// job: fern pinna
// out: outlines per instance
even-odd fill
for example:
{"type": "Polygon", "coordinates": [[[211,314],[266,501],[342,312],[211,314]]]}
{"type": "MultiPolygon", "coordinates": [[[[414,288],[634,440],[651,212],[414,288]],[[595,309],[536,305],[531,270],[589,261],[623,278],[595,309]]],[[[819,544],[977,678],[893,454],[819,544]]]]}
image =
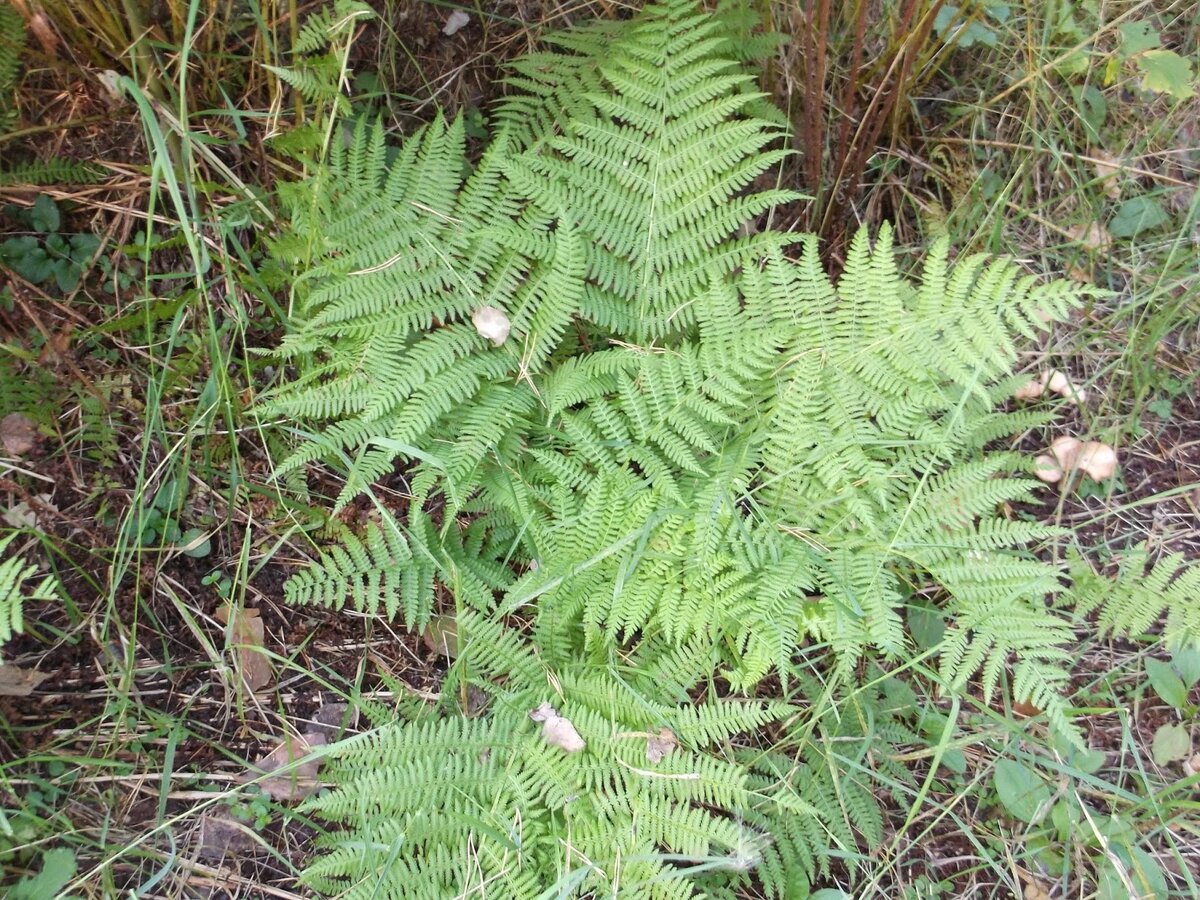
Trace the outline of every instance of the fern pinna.
{"type": "MultiPolygon", "coordinates": [[[[752,880],[771,896],[789,896],[828,866],[830,852],[881,831],[871,791],[841,775],[843,762],[813,754],[815,718],[796,705],[733,701],[770,683],[788,696],[814,697],[812,653],[830,684],[856,684],[866,662],[881,674],[912,652],[904,612],[917,604],[945,621],[945,637],[933,648],[944,684],[1032,701],[1056,731],[1076,741],[1063,699],[1070,624],[1046,599],[1071,596],[1070,574],[1032,552],[1060,532],[1000,515],[1003,506],[1032,498],[1031,463],[990,447],[1003,437],[1047,422],[1043,414],[1005,410],[1019,345],[1080,304],[1084,290],[1062,282],[1043,284],[1008,262],[972,257],[951,264],[944,244],[933,247],[915,284],[899,275],[888,230],[857,236],[836,285],[822,271],[814,238],[746,227],[791,193],[753,188],[783,157],[781,126],[740,61],[734,4],[706,15],[684,0],[665,0],[628,22],[583,26],[515,65],[489,147],[470,165],[462,121],[437,118],[393,148],[380,125],[360,120],[301,188],[288,190],[293,226],[278,242],[282,262],[293,265],[294,319],[279,354],[297,374],[267,397],[264,412],[316,425],[285,469],[325,460],[347,468],[342,506],[401,464],[410,492],[402,513],[376,502],[379,519],[288,582],[288,601],[382,612],[418,629],[453,605],[461,649],[434,710],[331,750],[333,791],[309,802],[311,811],[340,824],[306,877],[313,886],[354,896],[438,896],[470,890],[520,897],[557,884],[560,895],[727,896],[752,880]],[[547,702],[577,729],[585,747],[570,753],[539,736],[528,714],[547,702]],[[679,749],[647,764],[646,737],[658,733],[679,749]],[[811,773],[806,790],[779,773],[790,765],[811,773]],[[481,711],[462,701],[469,688],[491,698],[481,711]],[[499,332],[478,326],[482,314],[505,325],[499,332]]],[[[1194,594],[1167,592],[1172,636],[1194,640],[1194,594]]],[[[1142,627],[1163,608],[1146,602],[1111,628],[1142,627]]],[[[882,732],[898,743],[918,740],[898,717],[882,732]]],[[[884,721],[875,700],[862,717],[884,721]]]]}

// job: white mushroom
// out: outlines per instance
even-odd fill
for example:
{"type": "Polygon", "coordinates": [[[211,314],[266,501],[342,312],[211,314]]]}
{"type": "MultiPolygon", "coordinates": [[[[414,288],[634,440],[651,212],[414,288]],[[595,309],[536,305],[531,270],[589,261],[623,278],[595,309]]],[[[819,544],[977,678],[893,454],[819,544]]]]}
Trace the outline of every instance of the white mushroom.
{"type": "Polygon", "coordinates": [[[505,343],[510,333],[511,323],[503,311],[495,307],[486,305],[476,310],[472,315],[472,321],[478,333],[498,347],[505,343]]]}

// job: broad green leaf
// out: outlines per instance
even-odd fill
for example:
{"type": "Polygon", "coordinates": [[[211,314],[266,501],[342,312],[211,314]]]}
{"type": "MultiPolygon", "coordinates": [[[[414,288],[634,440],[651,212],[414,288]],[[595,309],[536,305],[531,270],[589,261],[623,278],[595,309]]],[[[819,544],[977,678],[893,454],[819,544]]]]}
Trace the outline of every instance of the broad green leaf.
{"type": "Polygon", "coordinates": [[[945,631],[945,622],[939,611],[930,607],[918,605],[908,607],[907,622],[912,638],[921,650],[929,650],[939,645],[943,638],[945,631]]]}
{"type": "Polygon", "coordinates": [[[211,552],[211,540],[206,534],[204,530],[199,528],[192,528],[184,532],[180,539],[180,549],[187,556],[193,558],[202,558],[208,556],[211,552]]]}
{"type": "Polygon", "coordinates": [[[997,763],[993,778],[993,786],[1004,808],[1013,816],[1031,824],[1051,798],[1050,789],[1038,774],[1028,766],[1014,760],[1002,760],[997,763]]]}
{"type": "Polygon", "coordinates": [[[1124,23],[1119,28],[1121,39],[1121,52],[1127,57],[1149,50],[1161,47],[1161,39],[1159,34],[1147,20],[1136,20],[1124,23]]]}
{"type": "MultiPolygon", "coordinates": [[[[1115,846],[1111,848],[1120,863],[1126,877],[1133,887],[1137,900],[1165,900],[1168,896],[1168,887],[1162,870],[1151,856],[1141,849],[1115,846]]],[[[1107,859],[1100,869],[1096,900],[1130,900],[1131,895],[1125,881],[1118,872],[1113,859],[1107,859]]]]}
{"type": "Polygon", "coordinates": [[[1159,697],[1175,709],[1180,709],[1186,704],[1188,691],[1186,686],[1171,664],[1155,659],[1146,659],[1146,669],[1150,683],[1159,697]]]}
{"type": "Polygon", "coordinates": [[[69,849],[59,848],[46,851],[42,858],[42,869],[38,875],[21,879],[10,891],[7,895],[11,900],[54,900],[62,896],[61,890],[75,875],[77,867],[74,855],[69,849]]]}
{"type": "Polygon", "coordinates": [[[1161,226],[1170,219],[1169,215],[1157,201],[1149,197],[1139,195],[1121,204],[1108,226],[1109,233],[1114,237],[1121,238],[1133,237],[1144,231],[1161,226]]]}
{"type": "Polygon", "coordinates": [[[1160,93],[1166,93],[1178,100],[1185,100],[1195,95],[1191,62],[1173,51],[1167,50],[1150,50],[1136,58],[1142,74],[1142,88],[1160,93]]]}
{"type": "Polygon", "coordinates": [[[40,233],[48,234],[59,231],[61,223],[61,217],[57,206],[49,195],[40,194],[35,201],[30,214],[30,221],[33,228],[40,233]]]}
{"type": "Polygon", "coordinates": [[[1184,683],[1189,689],[1200,682],[1200,648],[1194,647],[1187,647],[1176,652],[1172,658],[1173,666],[1180,675],[1184,683]]]}
{"type": "Polygon", "coordinates": [[[1164,724],[1158,728],[1152,741],[1152,756],[1156,764],[1160,766],[1165,766],[1173,762],[1188,758],[1191,754],[1192,746],[1191,737],[1188,729],[1182,724],[1164,724]]]}
{"type": "Polygon", "coordinates": [[[967,760],[965,754],[961,749],[955,748],[948,748],[941,758],[940,765],[955,774],[960,775],[965,773],[967,766],[967,760]]]}

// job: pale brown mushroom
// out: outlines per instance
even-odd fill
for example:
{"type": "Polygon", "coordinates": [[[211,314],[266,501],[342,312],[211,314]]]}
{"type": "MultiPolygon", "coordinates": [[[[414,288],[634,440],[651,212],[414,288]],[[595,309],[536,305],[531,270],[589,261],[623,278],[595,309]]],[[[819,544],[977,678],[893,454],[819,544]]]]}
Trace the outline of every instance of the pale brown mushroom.
{"type": "Polygon", "coordinates": [[[1057,483],[1063,478],[1064,472],[1061,466],[1052,456],[1043,454],[1036,457],[1035,462],[1035,475],[1044,482],[1051,483],[1057,483]]]}
{"type": "Polygon", "coordinates": [[[1032,379],[1017,389],[1013,395],[1015,400],[1033,400],[1041,397],[1044,391],[1044,378],[1040,379],[1032,379]]]}
{"type": "Polygon", "coordinates": [[[1116,472],[1118,461],[1116,451],[1112,446],[1099,442],[1088,442],[1079,450],[1076,460],[1077,466],[1095,481],[1103,481],[1111,477],[1116,472]]]}
{"type": "Polygon", "coordinates": [[[1071,436],[1064,435],[1057,438],[1051,443],[1050,452],[1063,470],[1068,471],[1075,467],[1076,459],[1082,446],[1082,442],[1071,436]]]}

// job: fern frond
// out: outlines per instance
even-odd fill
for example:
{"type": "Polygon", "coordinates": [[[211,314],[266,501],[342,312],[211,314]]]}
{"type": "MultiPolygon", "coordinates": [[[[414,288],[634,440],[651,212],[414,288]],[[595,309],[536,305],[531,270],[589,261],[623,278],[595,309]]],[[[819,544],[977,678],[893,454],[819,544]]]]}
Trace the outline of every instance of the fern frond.
{"type": "Polygon", "coordinates": [[[1173,650],[1200,646],[1200,567],[1189,563],[1181,553],[1168,554],[1152,564],[1149,546],[1143,545],[1122,553],[1118,574],[1110,578],[1096,573],[1087,561],[1077,558],[1071,564],[1072,589],[1059,599],[1060,605],[1073,607],[1081,615],[1096,614],[1100,634],[1116,637],[1134,637],[1156,629],[1160,624],[1164,641],[1173,650]]]}
{"type": "MultiPolygon", "coordinates": [[[[0,646],[24,631],[24,605],[29,602],[50,601],[58,598],[58,589],[54,578],[44,578],[33,584],[29,584],[37,574],[37,567],[27,562],[23,557],[14,555],[0,561],[0,646]]],[[[0,554],[4,553],[17,535],[14,533],[0,539],[0,554]]]]}

